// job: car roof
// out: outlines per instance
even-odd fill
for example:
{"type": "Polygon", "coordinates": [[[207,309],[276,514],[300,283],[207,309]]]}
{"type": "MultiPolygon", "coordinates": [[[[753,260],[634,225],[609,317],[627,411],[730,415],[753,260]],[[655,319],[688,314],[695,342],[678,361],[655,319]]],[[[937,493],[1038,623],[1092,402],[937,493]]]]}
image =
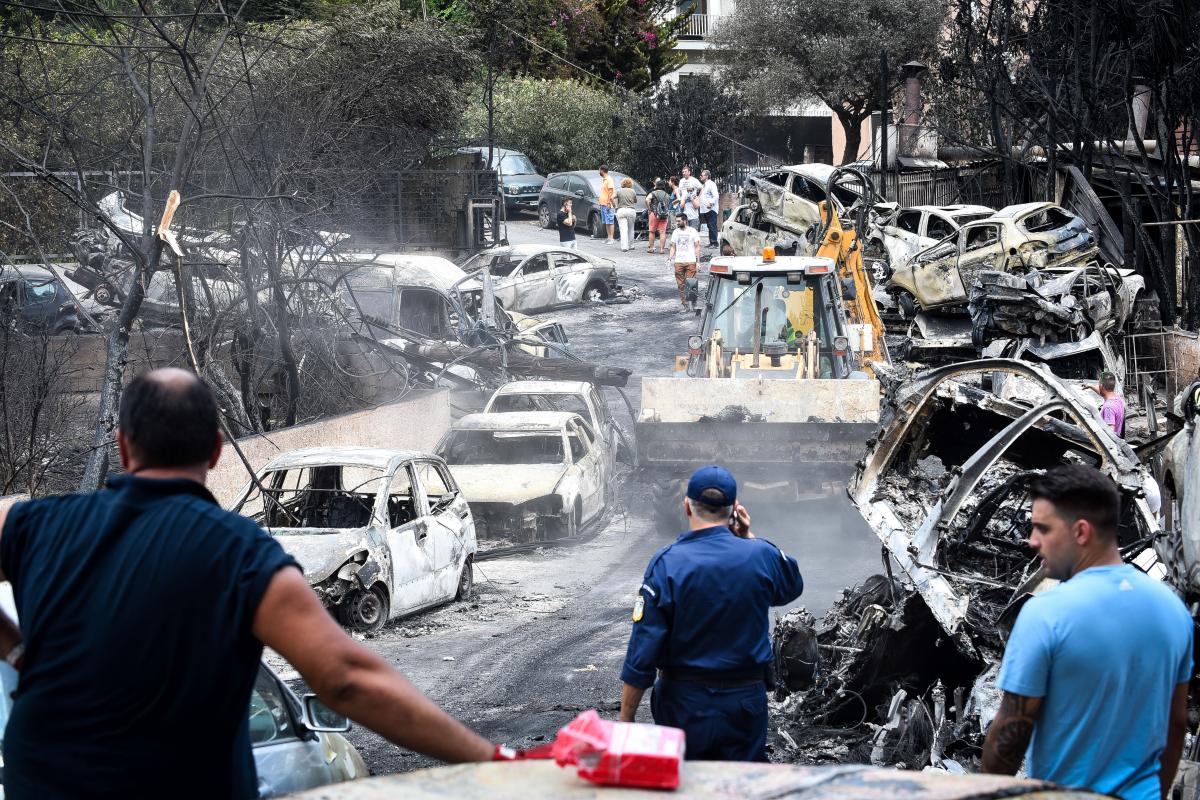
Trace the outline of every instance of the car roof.
{"type": "Polygon", "coordinates": [[[760,254],[747,256],[734,256],[714,258],[711,263],[727,265],[732,271],[717,277],[733,279],[733,271],[742,272],[782,273],[802,270],[811,266],[834,266],[832,259],[820,256],[777,256],[775,261],[764,263],[760,254]]]}
{"type": "Polygon", "coordinates": [[[499,387],[495,392],[493,396],[523,393],[546,394],[576,394],[589,392],[593,386],[589,383],[584,381],[543,381],[529,380],[527,381],[511,381],[499,387]]]}
{"type": "Polygon", "coordinates": [[[833,166],[821,163],[804,163],[785,167],[786,170],[800,174],[818,181],[823,185],[827,184],[829,179],[837,168],[833,166]]]}
{"type": "Polygon", "coordinates": [[[927,205],[913,206],[905,210],[917,210],[925,212],[935,212],[954,216],[962,214],[981,214],[996,215],[996,210],[986,206],[966,204],[957,204],[942,206],[927,205]]]}
{"type": "Polygon", "coordinates": [[[1021,216],[1034,211],[1046,208],[1058,208],[1069,214],[1072,213],[1054,203],[1046,202],[1033,202],[1008,206],[1001,209],[994,213],[993,216],[999,218],[1013,218],[1021,216]]]}
{"type": "Polygon", "coordinates": [[[571,419],[581,419],[578,414],[569,412],[558,412],[538,411],[536,412],[480,413],[467,414],[452,424],[452,430],[499,430],[556,432],[562,430],[571,419]]]}
{"type": "Polygon", "coordinates": [[[395,252],[381,253],[362,252],[341,254],[335,259],[322,262],[331,266],[356,266],[362,268],[375,268],[391,270],[394,277],[392,282],[396,285],[411,285],[428,286],[448,290],[466,275],[462,269],[446,258],[429,255],[415,255],[395,252]]]}
{"type": "Polygon", "coordinates": [[[371,467],[384,470],[393,459],[427,459],[436,457],[419,451],[356,447],[313,447],[291,451],[272,459],[263,469],[271,469],[334,465],[345,465],[371,467]]]}

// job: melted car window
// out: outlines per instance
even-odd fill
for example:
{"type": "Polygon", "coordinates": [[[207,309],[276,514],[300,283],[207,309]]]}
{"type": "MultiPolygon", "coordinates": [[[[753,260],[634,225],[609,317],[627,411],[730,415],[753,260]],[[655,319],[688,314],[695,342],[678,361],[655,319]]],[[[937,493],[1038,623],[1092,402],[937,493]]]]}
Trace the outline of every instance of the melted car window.
{"type": "MultiPolygon", "coordinates": [[[[906,211],[901,213],[897,217],[896,226],[904,231],[915,234],[919,233],[919,227],[921,215],[919,211],[906,211]]],[[[931,218],[930,225],[932,227],[935,218],[931,218]]]]}
{"type": "Polygon", "coordinates": [[[1019,223],[1019,227],[1029,233],[1034,233],[1054,230],[1065,226],[1073,221],[1073,217],[1060,209],[1052,207],[1040,210],[1022,219],[1019,223]]]}
{"type": "Polygon", "coordinates": [[[975,250],[995,244],[999,242],[999,230],[997,226],[989,225],[983,225],[967,229],[966,237],[964,247],[965,250],[975,250]]]}
{"type": "Polygon", "coordinates": [[[402,526],[414,520],[417,516],[417,511],[414,498],[412,478],[408,466],[398,468],[389,485],[388,492],[387,508],[389,527],[394,528],[402,526]]]}
{"type": "Polygon", "coordinates": [[[943,217],[936,215],[930,215],[927,225],[926,233],[927,237],[937,239],[943,239],[952,234],[956,229],[953,223],[943,217]]]}
{"type": "Polygon", "coordinates": [[[497,397],[490,411],[495,412],[542,411],[564,411],[586,415],[590,413],[585,401],[579,395],[563,395],[533,394],[503,395],[497,397]]]}
{"type": "Polygon", "coordinates": [[[53,301],[57,294],[57,287],[54,281],[42,281],[38,282],[30,281],[26,283],[26,290],[28,299],[31,303],[38,304],[48,303],[53,301]]]}
{"type": "Polygon", "coordinates": [[[459,430],[451,433],[440,455],[451,465],[465,466],[470,465],[558,464],[563,462],[564,454],[561,434],[556,432],[548,433],[535,432],[459,430]]]}
{"type": "Polygon", "coordinates": [[[235,511],[251,517],[268,528],[285,527],[325,529],[339,529],[365,527],[370,524],[376,496],[385,478],[383,471],[369,467],[334,465],[318,466],[268,471],[258,478],[266,497],[260,495],[257,487],[235,511]]]}
{"type": "Polygon", "coordinates": [[[530,257],[526,262],[522,270],[523,274],[528,275],[545,272],[549,270],[548,260],[545,254],[539,254],[530,257]]]}

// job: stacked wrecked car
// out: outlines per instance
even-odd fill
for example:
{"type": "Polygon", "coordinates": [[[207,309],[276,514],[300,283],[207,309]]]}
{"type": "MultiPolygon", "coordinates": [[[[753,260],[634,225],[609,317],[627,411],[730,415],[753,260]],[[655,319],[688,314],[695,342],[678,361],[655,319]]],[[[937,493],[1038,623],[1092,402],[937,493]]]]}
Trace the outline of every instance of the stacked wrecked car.
{"type": "Polygon", "coordinates": [[[1053,584],[1042,572],[1034,551],[1028,546],[1030,481],[1047,469],[1069,462],[1094,466],[1115,480],[1122,497],[1120,544],[1123,557],[1165,575],[1175,568],[1175,559],[1146,500],[1149,472],[1128,444],[1116,437],[1079,393],[1044,366],[1011,359],[986,359],[924,371],[894,383],[884,406],[887,421],[872,440],[849,488],[850,498],[882,546],[881,572],[848,591],[819,622],[801,609],[778,621],[775,637],[779,687],[787,720],[780,734],[796,761],[843,761],[976,771],[985,732],[998,706],[997,676],[1006,636],[1025,600],[1053,584]],[[1020,400],[1004,399],[989,388],[1006,380],[1024,381],[1039,390],[1020,400]]]}

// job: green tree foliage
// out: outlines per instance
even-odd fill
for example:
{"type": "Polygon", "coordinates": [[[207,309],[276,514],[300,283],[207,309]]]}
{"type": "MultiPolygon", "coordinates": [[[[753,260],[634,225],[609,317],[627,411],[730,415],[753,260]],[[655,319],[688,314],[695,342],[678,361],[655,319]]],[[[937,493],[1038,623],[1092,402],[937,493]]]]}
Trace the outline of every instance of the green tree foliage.
{"type": "Polygon", "coordinates": [[[915,60],[929,63],[935,58],[946,17],[946,5],[926,0],[854,0],[848,3],[831,3],[826,0],[739,0],[737,14],[724,20],[711,38],[728,62],[726,79],[752,106],[761,111],[788,107],[796,102],[818,100],[832,108],[846,134],[845,162],[856,159],[861,145],[860,124],[878,107],[880,54],[886,52],[891,69],[892,90],[898,85],[898,65],[915,60]]]}
{"type": "MultiPolygon", "coordinates": [[[[621,102],[611,93],[576,81],[526,78],[516,78],[498,82],[495,92],[494,126],[496,145],[524,151],[543,172],[596,168],[601,162],[621,171],[629,171],[632,109],[621,102]]],[[[487,111],[481,102],[474,102],[464,117],[463,140],[486,143],[487,111]]]]}
{"type": "Polygon", "coordinates": [[[707,77],[681,80],[677,86],[669,83],[642,99],[638,105],[631,147],[631,158],[636,174],[644,178],[677,174],[682,165],[689,164],[697,172],[706,167],[716,176],[724,176],[730,164],[730,137],[737,138],[743,119],[743,108],[741,103],[707,77]]]}

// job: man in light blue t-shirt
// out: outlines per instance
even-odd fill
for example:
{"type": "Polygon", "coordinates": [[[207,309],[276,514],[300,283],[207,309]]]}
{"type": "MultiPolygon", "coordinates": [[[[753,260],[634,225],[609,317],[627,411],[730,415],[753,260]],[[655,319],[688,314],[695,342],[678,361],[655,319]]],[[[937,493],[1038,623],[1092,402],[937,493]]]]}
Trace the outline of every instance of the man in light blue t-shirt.
{"type": "Polygon", "coordinates": [[[984,772],[1015,774],[1027,755],[1029,777],[1135,800],[1157,800],[1165,795],[1176,773],[1187,722],[1187,691],[1192,669],[1192,621],[1183,603],[1169,588],[1122,561],[1116,540],[1121,500],[1113,481],[1092,468],[1068,465],[1050,470],[1031,484],[1033,501],[1030,545],[1039,553],[1048,576],[1064,582],[1030,599],[1022,609],[1007,644],[998,684],[1003,693],[1000,710],[988,731],[983,758],[984,772]]]}

